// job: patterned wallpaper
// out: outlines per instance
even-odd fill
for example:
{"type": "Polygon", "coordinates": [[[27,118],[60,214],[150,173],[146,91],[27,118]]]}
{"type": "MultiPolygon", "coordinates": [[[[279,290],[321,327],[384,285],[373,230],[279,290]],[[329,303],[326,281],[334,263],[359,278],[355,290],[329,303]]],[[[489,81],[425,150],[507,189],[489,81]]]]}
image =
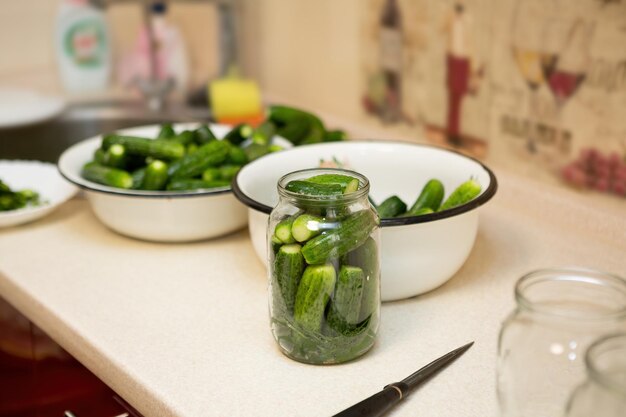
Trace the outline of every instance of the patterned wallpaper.
{"type": "Polygon", "coordinates": [[[362,23],[362,106],[371,116],[389,126],[404,125],[421,129],[430,142],[463,149],[471,154],[505,160],[522,170],[540,169],[550,175],[556,175],[577,186],[624,195],[626,191],[626,82],[626,0],[369,0],[363,3],[362,23]]]}

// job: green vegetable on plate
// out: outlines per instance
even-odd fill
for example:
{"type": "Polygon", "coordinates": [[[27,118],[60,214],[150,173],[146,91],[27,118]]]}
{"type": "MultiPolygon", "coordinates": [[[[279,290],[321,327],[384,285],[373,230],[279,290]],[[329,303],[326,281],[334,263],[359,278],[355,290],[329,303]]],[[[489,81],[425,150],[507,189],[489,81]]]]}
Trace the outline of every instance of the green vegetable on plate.
{"type": "Polygon", "coordinates": [[[12,190],[7,184],[0,180],[0,212],[16,210],[27,207],[33,207],[42,205],[44,203],[40,198],[39,194],[35,191],[30,189],[12,190]]]}

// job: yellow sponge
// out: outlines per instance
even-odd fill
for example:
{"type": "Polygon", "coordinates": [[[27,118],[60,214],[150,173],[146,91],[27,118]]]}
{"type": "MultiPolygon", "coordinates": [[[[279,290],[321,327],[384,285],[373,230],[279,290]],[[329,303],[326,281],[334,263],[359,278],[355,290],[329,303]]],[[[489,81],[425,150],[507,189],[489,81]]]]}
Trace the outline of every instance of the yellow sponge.
{"type": "Polygon", "coordinates": [[[208,91],[212,108],[213,116],[216,120],[228,120],[253,118],[261,114],[262,110],[260,91],[255,81],[237,78],[223,78],[211,82],[208,87],[208,91]]]}

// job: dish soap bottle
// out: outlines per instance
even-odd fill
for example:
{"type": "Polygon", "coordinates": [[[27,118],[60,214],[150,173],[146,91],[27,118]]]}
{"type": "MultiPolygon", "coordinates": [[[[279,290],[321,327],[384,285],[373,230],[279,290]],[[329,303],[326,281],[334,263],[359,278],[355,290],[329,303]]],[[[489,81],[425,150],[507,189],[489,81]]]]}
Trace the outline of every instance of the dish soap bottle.
{"type": "Polygon", "coordinates": [[[85,0],[64,0],[61,5],[57,19],[55,42],[61,80],[65,89],[72,93],[82,93],[102,90],[107,87],[111,70],[111,61],[109,37],[103,13],[85,0]]]}

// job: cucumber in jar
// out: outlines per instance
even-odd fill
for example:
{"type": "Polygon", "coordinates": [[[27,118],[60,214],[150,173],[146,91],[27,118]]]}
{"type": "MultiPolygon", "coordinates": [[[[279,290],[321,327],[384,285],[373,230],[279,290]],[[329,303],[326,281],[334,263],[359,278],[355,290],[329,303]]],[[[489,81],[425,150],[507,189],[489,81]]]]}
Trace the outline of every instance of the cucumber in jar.
{"type": "Polygon", "coordinates": [[[330,264],[323,265],[311,265],[306,268],[303,274],[297,291],[294,308],[294,320],[296,324],[311,332],[320,333],[326,307],[335,286],[336,278],[335,268],[330,264]]]}
{"type": "Polygon", "coordinates": [[[364,243],[369,237],[371,233],[378,224],[378,218],[369,210],[363,210],[352,214],[341,221],[335,229],[326,232],[308,241],[302,248],[302,252],[308,264],[318,264],[327,262],[331,259],[341,257],[364,243]]]}
{"type": "Polygon", "coordinates": [[[274,261],[274,278],[278,286],[286,310],[289,314],[293,314],[297,291],[304,269],[306,265],[301,252],[301,246],[298,244],[287,244],[280,247],[276,253],[274,261]]]}

